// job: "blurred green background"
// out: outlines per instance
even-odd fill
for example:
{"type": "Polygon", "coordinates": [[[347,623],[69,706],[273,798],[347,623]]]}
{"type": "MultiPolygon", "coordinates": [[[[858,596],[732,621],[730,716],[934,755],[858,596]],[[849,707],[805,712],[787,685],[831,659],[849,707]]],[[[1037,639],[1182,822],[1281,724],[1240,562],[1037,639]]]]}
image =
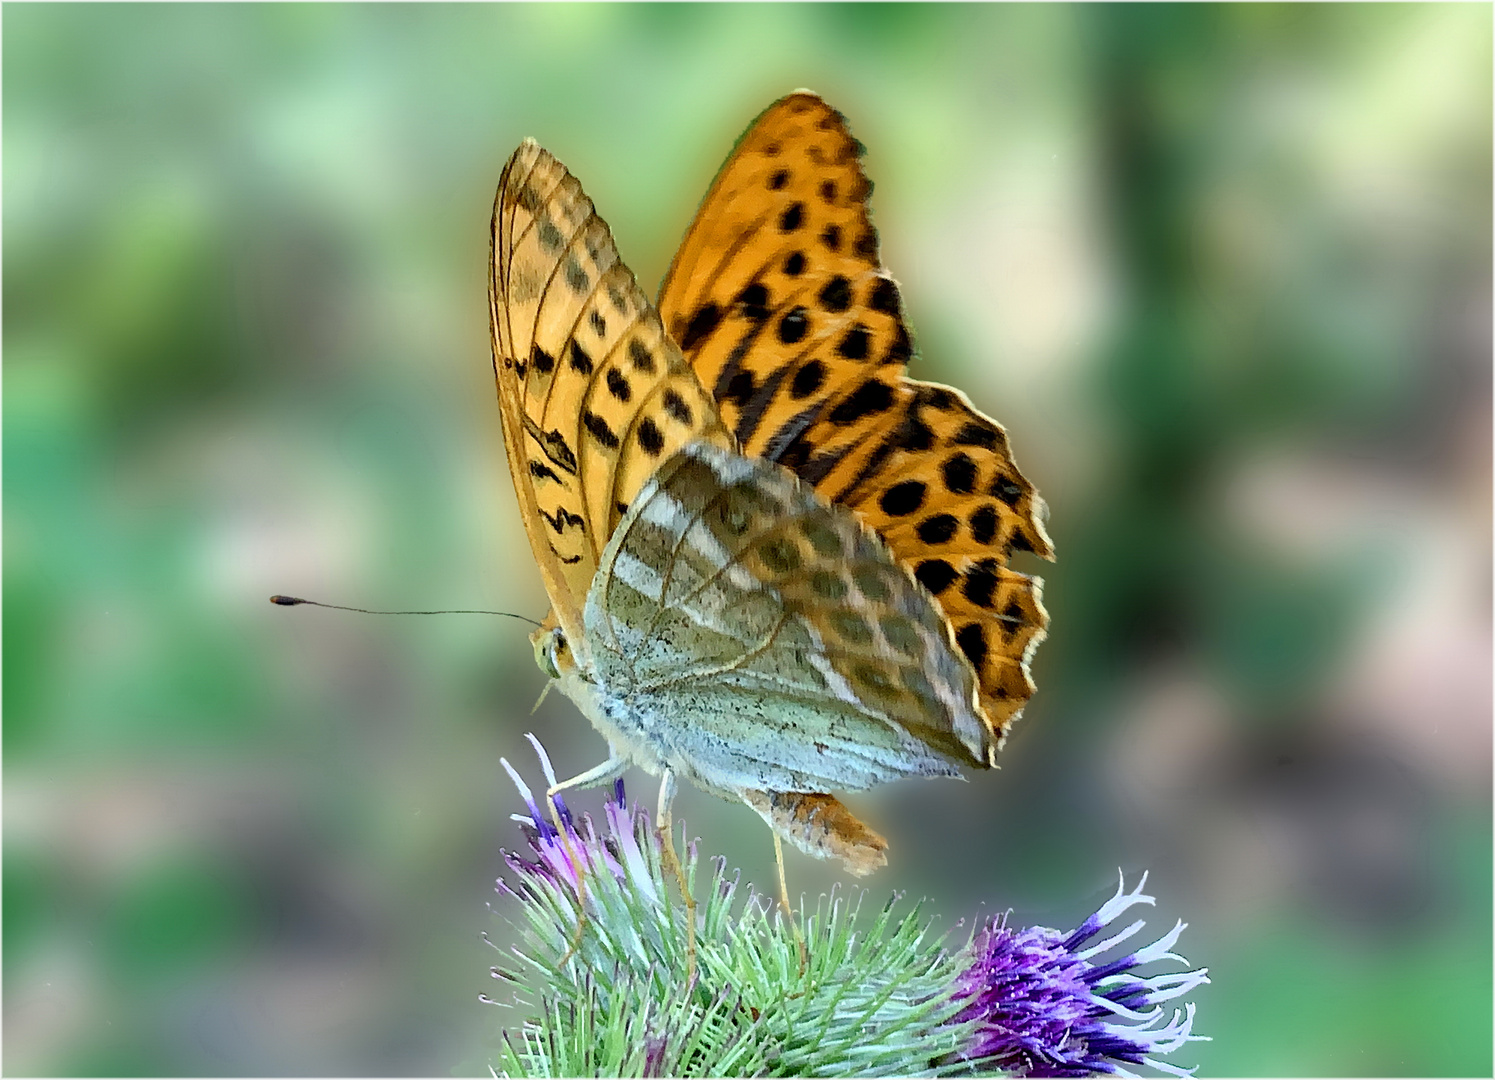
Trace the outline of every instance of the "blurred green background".
{"type": "MultiPolygon", "coordinates": [[[[490,372],[485,294],[488,211],[500,166],[521,138],[535,135],[581,177],[645,286],[656,284],[715,169],[752,116],[794,87],[813,87],[844,111],[865,144],[886,262],[900,279],[922,351],[915,374],[957,384],[1008,427],[1021,465],[1048,498],[1060,562],[1042,569],[1054,627],[1036,662],[1040,690],[993,776],[897,786],[854,801],[891,840],[891,866],[867,884],[874,903],[895,889],[933,897],[945,925],[1010,906],[1017,921],[1070,926],[1114,888],[1115,868],[1151,869],[1158,929],[1187,918],[1183,949],[1215,979],[1198,994],[1201,1074],[1485,1074],[1491,1063],[1491,8],[1487,6],[88,6],[4,5],[4,1070],[10,1074],[481,1074],[508,1011],[479,1003],[505,925],[487,907],[519,802],[496,764],[502,754],[536,774],[522,732],[541,731],[565,776],[599,761],[604,743],[559,694],[528,715],[542,684],[520,623],[469,616],[387,620],[266,604],[273,591],[373,607],[547,609],[510,493],[490,372]]],[[[770,837],[752,813],[686,790],[676,812],[752,881],[772,884],[770,837]]],[[[814,897],[839,875],[791,853],[791,886],[814,897]]],[[[633,794],[653,803],[654,782],[630,773],[633,794]]]]}

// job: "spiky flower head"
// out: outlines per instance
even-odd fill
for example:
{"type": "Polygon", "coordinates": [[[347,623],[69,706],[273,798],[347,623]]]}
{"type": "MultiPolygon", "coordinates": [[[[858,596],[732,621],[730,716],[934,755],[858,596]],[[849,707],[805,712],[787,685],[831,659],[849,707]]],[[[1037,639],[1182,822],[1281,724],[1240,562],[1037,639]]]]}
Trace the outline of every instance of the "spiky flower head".
{"type": "Polygon", "coordinates": [[[989,921],[970,945],[971,963],[958,978],[970,1001],[956,1021],[975,1024],[975,1033],[966,1051],[972,1058],[985,1059],[1009,1074],[1033,1077],[1079,1077],[1098,1073],[1132,1076],[1128,1066],[1145,1066],[1177,1076],[1191,1073],[1159,1058],[1204,1037],[1193,1035],[1194,1004],[1168,1015],[1161,1002],[1175,999],[1208,981],[1206,968],[1143,976],[1135,970],[1161,961],[1186,962],[1171,950],[1187,924],[1180,922],[1160,939],[1130,952],[1119,949],[1146,925],[1140,918],[1108,938],[1087,944],[1122,914],[1138,904],[1154,904],[1156,899],[1143,893],[1147,874],[1130,893],[1122,880],[1114,897],[1069,934],[1042,927],[1012,928],[1002,918],[989,921]]]}
{"type": "MultiPolygon", "coordinates": [[[[1158,1004],[1208,980],[1202,970],[1144,978],[1133,969],[1167,958],[1182,926],[1152,945],[1106,963],[1099,956],[1139,931],[1141,923],[1095,945],[1085,944],[1127,908],[1153,899],[1124,889],[1070,935],[1039,927],[1015,930],[993,920],[955,948],[933,932],[919,905],[895,919],[892,901],[859,927],[860,907],[834,892],[794,925],[774,902],[749,890],[744,901],[718,857],[710,885],[698,894],[697,979],[686,985],[686,912],[664,874],[661,843],[645,811],[627,805],[621,781],[604,807],[605,830],[554,800],[554,815],[544,813],[518,774],[504,762],[527,803],[528,815],[516,815],[528,838],[528,851],[504,853],[513,881],[497,883],[522,939],[493,977],[510,984],[528,1016],[506,1033],[496,1071],[519,1076],[796,1075],[830,1076],[1121,1073],[1132,1064],[1183,1073],[1158,1058],[1192,1040],[1193,1007],[1168,1023],[1158,1004]]],[[[694,890],[698,858],[692,845],[686,860],[686,882],[694,890]]],[[[542,748],[531,736],[550,785],[556,782],[542,748]]]]}

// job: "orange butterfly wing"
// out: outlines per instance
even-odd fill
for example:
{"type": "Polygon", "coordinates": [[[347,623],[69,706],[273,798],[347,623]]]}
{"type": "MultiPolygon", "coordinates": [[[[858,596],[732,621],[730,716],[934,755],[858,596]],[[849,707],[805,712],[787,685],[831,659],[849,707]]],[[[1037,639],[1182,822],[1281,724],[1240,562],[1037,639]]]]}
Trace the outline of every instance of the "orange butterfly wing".
{"type": "Polygon", "coordinates": [[[557,619],[575,649],[585,645],[580,615],[603,548],[626,507],[659,464],[685,443],[700,437],[733,449],[732,436],[722,427],[713,402],[663,328],[657,312],[619,257],[611,233],[574,177],[549,153],[527,139],[505,165],[495,200],[491,237],[490,309],[494,364],[508,461],[525,528],[557,619]]]}
{"type": "Polygon", "coordinates": [[[882,266],[867,203],[872,187],[860,167],[861,146],[848,131],[843,117],[814,94],[799,91],[775,103],[754,122],[717,175],[663,283],[658,310],[746,454],[772,459],[795,471],[828,499],[853,507],[936,597],[979,678],[981,704],[997,738],[1003,736],[1034,690],[1028,663],[1047,626],[1039,581],[1007,567],[1012,552],[1026,550],[1051,559],[1054,551],[1043,526],[1044,504],[1012,460],[1004,430],[953,389],[909,380],[904,373],[914,351],[897,284],[882,266]]]}

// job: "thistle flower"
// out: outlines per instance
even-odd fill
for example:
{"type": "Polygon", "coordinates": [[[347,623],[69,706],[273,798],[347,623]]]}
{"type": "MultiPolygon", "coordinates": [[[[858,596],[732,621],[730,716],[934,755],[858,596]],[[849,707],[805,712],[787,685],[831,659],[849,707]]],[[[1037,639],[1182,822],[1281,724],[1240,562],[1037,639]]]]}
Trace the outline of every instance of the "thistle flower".
{"type": "MultiPolygon", "coordinates": [[[[506,913],[521,933],[510,963],[491,969],[528,1015],[504,1034],[495,1072],[515,1076],[806,1075],[830,1076],[1124,1073],[1123,1064],[1140,1064],[1178,1075],[1184,1071],[1157,1059],[1191,1040],[1193,1009],[1160,1026],[1160,1003],[1206,981],[1203,970],[1143,979],[1131,969],[1166,958],[1183,925],[1152,945],[1107,964],[1090,960],[1136,933],[1141,924],[1086,949],[1081,947],[1124,910],[1153,898],[1122,891],[1070,935],[1038,927],[1015,931],[992,921],[958,947],[949,947],[919,904],[895,919],[896,898],[860,927],[861,909],[836,890],[803,916],[802,932],[782,917],[777,902],[750,889],[739,899],[740,878],[717,857],[708,888],[698,891],[697,978],[686,986],[686,913],[663,869],[661,845],[645,811],[627,804],[621,780],[604,806],[604,831],[555,800],[555,824],[505,760],[529,812],[519,816],[529,850],[504,854],[512,881],[498,881],[506,913]],[[807,944],[808,960],[802,964],[798,933],[807,944]]],[[[685,860],[686,881],[695,892],[698,854],[691,844],[685,860]]],[[[530,736],[549,784],[555,776],[539,742],[530,736]]]]}
{"type": "Polygon", "coordinates": [[[1185,1076],[1191,1073],[1157,1058],[1205,1037],[1192,1034],[1193,1003],[1167,1017],[1160,1002],[1178,998],[1208,980],[1206,968],[1141,977],[1134,970],[1159,960],[1184,961],[1171,950],[1186,925],[1180,921],[1163,937],[1135,951],[1101,962],[1100,957],[1135,936],[1145,925],[1142,919],[1096,944],[1082,947],[1130,907],[1156,902],[1144,892],[1146,873],[1134,890],[1127,892],[1123,878],[1114,897],[1069,934],[1041,927],[1013,930],[1002,920],[991,920],[971,944],[971,964],[958,978],[971,1001],[956,1019],[977,1028],[965,1053],[1012,1074],[1033,1077],[1077,1077],[1103,1073],[1132,1076],[1126,1065],[1144,1065],[1172,1075],[1185,1076]]]}

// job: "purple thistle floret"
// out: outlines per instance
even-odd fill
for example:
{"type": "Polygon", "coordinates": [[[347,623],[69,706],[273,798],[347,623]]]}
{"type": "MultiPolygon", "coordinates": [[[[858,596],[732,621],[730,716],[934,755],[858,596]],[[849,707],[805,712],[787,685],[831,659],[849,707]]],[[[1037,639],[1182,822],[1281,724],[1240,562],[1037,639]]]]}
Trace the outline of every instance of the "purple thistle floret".
{"type": "Polygon", "coordinates": [[[1180,996],[1208,981],[1206,968],[1141,977],[1132,970],[1159,960],[1187,961],[1170,951],[1186,925],[1181,922],[1153,944],[1100,963],[1096,958],[1134,936],[1145,924],[1144,919],[1087,948],[1084,944],[1133,905],[1156,902],[1141,891],[1147,882],[1145,872],[1137,888],[1127,893],[1123,880],[1115,896],[1069,934],[1041,927],[1014,929],[994,918],[976,935],[971,948],[974,961],[959,978],[971,1001],[955,1022],[977,1022],[976,1035],[962,1057],[991,1059],[991,1065],[1013,1075],[1032,1077],[1077,1077],[1098,1074],[1134,1076],[1127,1066],[1146,1066],[1171,1075],[1187,1076],[1193,1073],[1158,1058],[1204,1037],[1192,1034],[1194,1004],[1167,1016],[1160,1003],[1180,996]]]}
{"type": "MultiPolygon", "coordinates": [[[[651,899],[658,900],[640,841],[640,833],[648,835],[647,816],[641,809],[628,809],[622,778],[615,781],[613,796],[604,806],[608,829],[607,838],[599,837],[590,816],[583,815],[580,828],[558,792],[552,799],[563,834],[540,808],[528,786],[505,758],[499,760],[526,802],[529,815],[515,814],[510,817],[523,825],[535,858],[526,858],[518,852],[504,851],[504,859],[509,868],[522,876],[539,877],[552,886],[564,886],[570,893],[577,894],[578,863],[583,876],[607,870],[619,881],[629,880],[651,899]]],[[[546,780],[554,787],[556,779],[550,760],[539,740],[532,734],[525,735],[538,754],[546,780]]]]}

